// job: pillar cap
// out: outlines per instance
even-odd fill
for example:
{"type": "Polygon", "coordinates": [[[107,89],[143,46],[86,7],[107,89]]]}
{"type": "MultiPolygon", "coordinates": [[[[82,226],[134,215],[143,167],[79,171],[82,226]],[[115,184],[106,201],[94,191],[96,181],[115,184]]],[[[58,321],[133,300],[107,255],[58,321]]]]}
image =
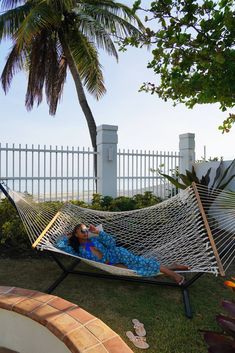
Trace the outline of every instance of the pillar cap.
{"type": "Polygon", "coordinates": [[[195,133],[183,133],[185,134],[181,134],[179,135],[180,139],[187,138],[194,138],[195,137],[195,133]]]}
{"type": "Polygon", "coordinates": [[[118,130],[118,126],[114,125],[103,124],[98,126],[97,127],[97,133],[98,131],[107,130],[116,131],[118,130]]]}
{"type": "Polygon", "coordinates": [[[117,135],[118,126],[110,125],[101,125],[97,127],[97,139],[96,137],[97,146],[104,144],[112,144],[117,145],[118,141],[118,133],[117,135]]]}
{"type": "Polygon", "coordinates": [[[194,150],[195,148],[195,134],[193,133],[187,133],[179,135],[179,147],[180,151],[185,150],[194,150]]]}

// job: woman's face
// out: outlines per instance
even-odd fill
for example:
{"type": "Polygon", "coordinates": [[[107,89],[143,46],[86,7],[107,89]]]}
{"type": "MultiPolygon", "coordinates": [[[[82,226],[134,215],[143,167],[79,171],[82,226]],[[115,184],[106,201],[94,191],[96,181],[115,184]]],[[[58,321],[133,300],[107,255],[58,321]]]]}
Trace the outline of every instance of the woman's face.
{"type": "Polygon", "coordinates": [[[77,229],[76,233],[76,237],[80,240],[87,240],[88,238],[88,229],[84,224],[80,224],[82,225],[78,228],[80,229],[77,229]]]}

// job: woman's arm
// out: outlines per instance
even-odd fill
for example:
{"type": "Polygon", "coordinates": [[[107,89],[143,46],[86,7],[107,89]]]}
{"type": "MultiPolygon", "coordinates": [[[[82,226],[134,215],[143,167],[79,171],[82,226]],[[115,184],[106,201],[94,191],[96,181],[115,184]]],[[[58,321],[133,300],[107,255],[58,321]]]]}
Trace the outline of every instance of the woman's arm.
{"type": "Polygon", "coordinates": [[[116,242],[114,238],[114,237],[109,234],[108,234],[104,231],[100,231],[98,236],[97,239],[104,245],[108,248],[112,248],[116,246],[116,242]]]}
{"type": "Polygon", "coordinates": [[[108,248],[111,248],[116,246],[116,242],[114,238],[114,237],[102,230],[103,231],[98,231],[96,227],[92,225],[91,224],[89,228],[91,232],[97,234],[96,240],[97,239],[99,241],[108,248]]]}

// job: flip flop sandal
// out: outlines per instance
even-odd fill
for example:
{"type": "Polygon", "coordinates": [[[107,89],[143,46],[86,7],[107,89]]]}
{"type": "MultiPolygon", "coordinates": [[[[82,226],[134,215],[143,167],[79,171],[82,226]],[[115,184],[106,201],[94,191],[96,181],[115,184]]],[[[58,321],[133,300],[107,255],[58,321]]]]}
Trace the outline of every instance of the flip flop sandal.
{"type": "Polygon", "coordinates": [[[126,334],[126,335],[129,339],[136,347],[141,349],[145,349],[149,348],[149,344],[146,342],[146,338],[144,337],[135,336],[131,331],[127,331],[126,334]]]}
{"type": "Polygon", "coordinates": [[[142,323],[137,319],[133,319],[132,322],[134,326],[135,331],[138,336],[143,337],[146,335],[146,331],[144,327],[144,324],[142,323]]]}

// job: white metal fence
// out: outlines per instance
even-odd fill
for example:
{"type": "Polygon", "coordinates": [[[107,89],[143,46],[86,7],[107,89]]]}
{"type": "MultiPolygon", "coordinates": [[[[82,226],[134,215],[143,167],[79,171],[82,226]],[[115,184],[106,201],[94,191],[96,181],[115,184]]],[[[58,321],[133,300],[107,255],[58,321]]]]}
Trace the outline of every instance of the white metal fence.
{"type": "MultiPolygon", "coordinates": [[[[74,147],[70,148],[34,145],[18,145],[0,144],[0,179],[5,181],[8,186],[14,190],[31,194],[37,199],[42,201],[53,200],[59,200],[63,201],[79,199],[89,203],[96,191],[96,181],[100,176],[95,177],[94,168],[94,160],[95,152],[89,149],[74,147]]],[[[117,196],[130,196],[147,191],[151,191],[158,196],[162,198],[166,198],[171,194],[172,188],[168,181],[155,171],[159,169],[167,174],[171,174],[179,164],[179,153],[173,152],[162,152],[119,150],[116,157],[117,165],[117,196]]]]}
{"type": "Polygon", "coordinates": [[[96,189],[96,178],[94,172],[94,158],[95,152],[89,149],[85,150],[85,148],[79,149],[79,147],[75,148],[52,146],[47,147],[38,145],[25,146],[19,145],[18,146],[6,144],[4,145],[0,144],[0,179],[4,180],[8,186],[14,190],[22,192],[27,192],[33,195],[39,200],[59,200],[64,201],[68,200],[81,199],[87,202],[91,200],[92,196],[96,189]]]}
{"type": "Polygon", "coordinates": [[[179,161],[180,157],[179,152],[145,151],[123,150],[119,150],[117,158],[118,164],[117,189],[117,194],[120,196],[132,196],[136,194],[142,194],[146,191],[151,191],[156,195],[164,199],[172,195],[172,186],[167,179],[158,174],[156,170],[160,170],[165,174],[172,175],[177,167],[179,167],[179,161]]]}

